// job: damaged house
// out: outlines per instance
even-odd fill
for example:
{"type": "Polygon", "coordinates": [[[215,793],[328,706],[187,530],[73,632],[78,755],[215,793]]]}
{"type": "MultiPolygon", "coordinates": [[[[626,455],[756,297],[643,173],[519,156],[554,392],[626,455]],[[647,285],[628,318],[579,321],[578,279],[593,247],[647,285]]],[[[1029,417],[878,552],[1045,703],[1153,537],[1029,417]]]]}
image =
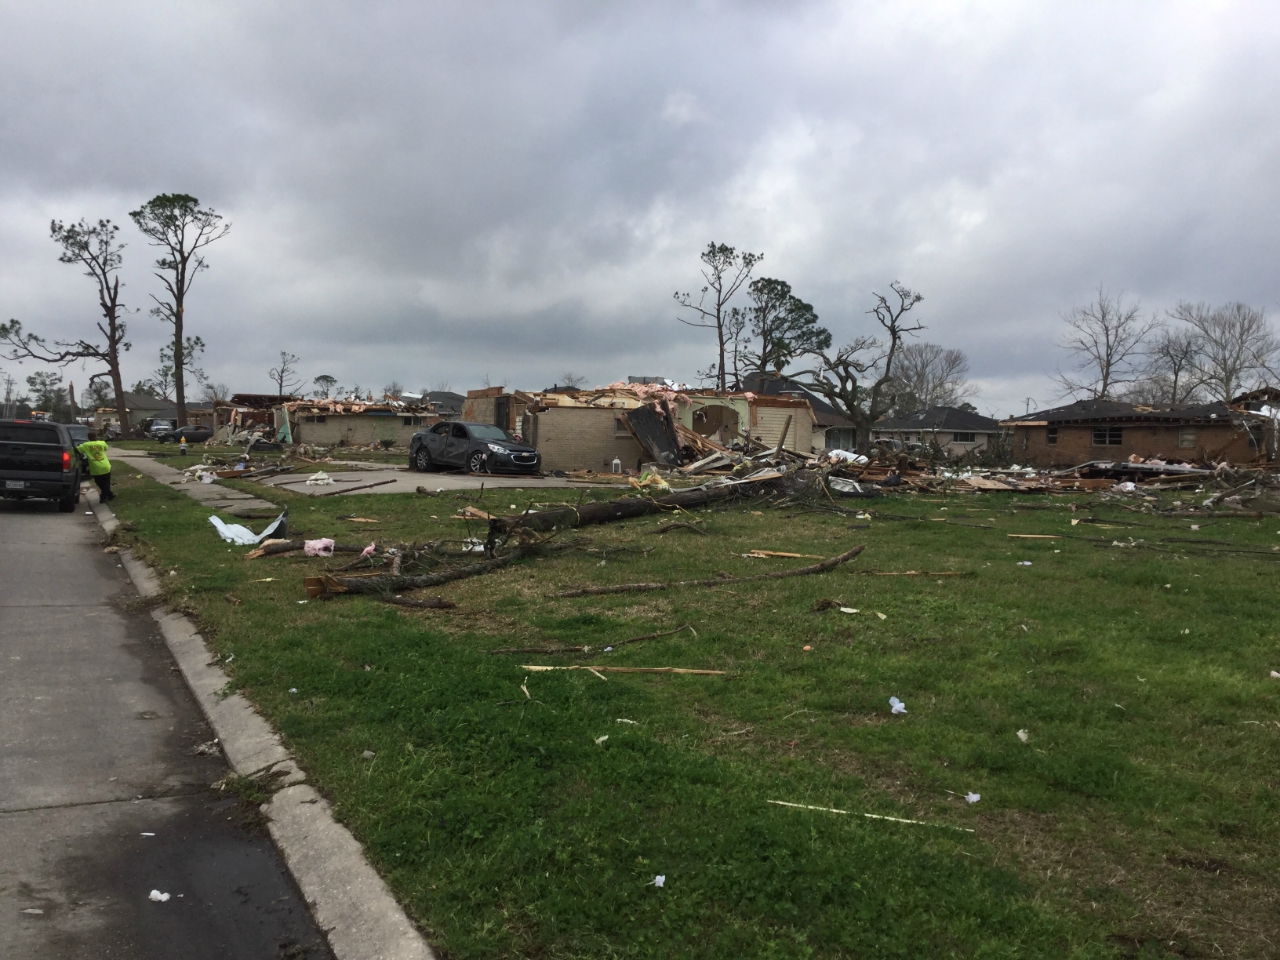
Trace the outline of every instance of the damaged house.
{"type": "Polygon", "coordinates": [[[1086,400],[1002,421],[1001,426],[1010,431],[1012,454],[1019,462],[1040,467],[1061,467],[1101,460],[1126,460],[1131,457],[1241,463],[1264,459],[1273,422],[1259,411],[1261,403],[1225,402],[1160,407],[1107,400],[1086,400]]]}
{"type": "Polygon", "coordinates": [[[273,421],[279,440],[321,447],[347,446],[398,445],[407,447],[413,434],[440,420],[432,403],[386,398],[381,402],[350,400],[322,399],[289,401],[275,408],[273,421]]]}
{"type": "Polygon", "coordinates": [[[956,457],[984,450],[1001,432],[1001,422],[957,407],[935,406],[899,416],[876,421],[872,427],[872,441],[895,440],[904,443],[921,443],[940,448],[946,455],[956,457]]]}
{"type": "Polygon", "coordinates": [[[510,403],[524,409],[518,433],[541,453],[544,471],[585,470],[608,472],[637,469],[651,461],[672,467],[725,446],[753,444],[774,447],[780,445],[801,455],[811,454],[815,438],[815,417],[806,399],[789,396],[761,396],[751,393],[679,393],[661,384],[617,383],[598,390],[511,395],[510,403]]]}

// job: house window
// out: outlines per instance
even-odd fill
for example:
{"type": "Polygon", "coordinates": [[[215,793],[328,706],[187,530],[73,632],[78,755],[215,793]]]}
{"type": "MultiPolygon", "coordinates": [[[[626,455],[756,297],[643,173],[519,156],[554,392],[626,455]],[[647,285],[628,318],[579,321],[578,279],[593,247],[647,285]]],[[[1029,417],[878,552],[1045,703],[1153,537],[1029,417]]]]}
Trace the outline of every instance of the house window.
{"type": "Polygon", "coordinates": [[[953,442],[960,443],[976,443],[976,432],[955,432],[953,435],[953,442]]]}
{"type": "Polygon", "coordinates": [[[1196,432],[1194,427],[1180,427],[1178,437],[1178,446],[1181,448],[1194,448],[1196,445],[1196,432]]]}
{"type": "Polygon", "coordinates": [[[408,426],[418,426],[423,424],[423,418],[419,416],[406,416],[402,418],[403,420],[403,425],[408,426]]]}
{"type": "Polygon", "coordinates": [[[1058,428],[1055,426],[1051,426],[1047,428],[1047,443],[1051,445],[1056,445],[1058,441],[1058,428]]]}
{"type": "Polygon", "coordinates": [[[620,417],[615,417],[615,437],[623,437],[630,436],[630,433],[624,420],[620,417]]]}
{"type": "Polygon", "coordinates": [[[1095,446],[1120,446],[1122,443],[1122,428],[1118,427],[1094,427],[1092,433],[1092,444],[1095,446]]]}
{"type": "Polygon", "coordinates": [[[304,417],[304,423],[326,423],[326,415],[310,415],[304,417]]]}

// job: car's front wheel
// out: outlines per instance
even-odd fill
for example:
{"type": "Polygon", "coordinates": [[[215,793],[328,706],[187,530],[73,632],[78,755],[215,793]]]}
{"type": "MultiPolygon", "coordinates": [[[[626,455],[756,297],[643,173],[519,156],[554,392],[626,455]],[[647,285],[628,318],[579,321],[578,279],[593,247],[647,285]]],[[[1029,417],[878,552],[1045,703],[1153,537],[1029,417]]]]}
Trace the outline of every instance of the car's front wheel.
{"type": "Polygon", "coordinates": [[[469,455],[467,463],[467,469],[469,473],[480,473],[485,471],[487,459],[486,455],[480,451],[476,451],[469,455]]]}
{"type": "Polygon", "coordinates": [[[425,446],[421,446],[415,453],[413,457],[412,466],[419,472],[428,472],[432,469],[433,465],[430,455],[425,446]]]}

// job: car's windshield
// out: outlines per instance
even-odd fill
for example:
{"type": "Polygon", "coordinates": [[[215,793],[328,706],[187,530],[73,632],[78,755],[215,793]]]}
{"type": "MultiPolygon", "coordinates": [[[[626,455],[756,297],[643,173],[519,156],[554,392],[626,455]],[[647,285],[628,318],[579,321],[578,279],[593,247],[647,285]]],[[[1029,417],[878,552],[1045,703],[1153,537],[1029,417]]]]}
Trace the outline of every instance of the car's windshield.
{"type": "Polygon", "coordinates": [[[498,440],[512,442],[511,436],[503,429],[495,425],[475,424],[469,426],[473,438],[481,440],[498,440]]]}
{"type": "Polygon", "coordinates": [[[58,444],[62,442],[55,427],[32,424],[12,423],[0,424],[0,442],[58,444]]]}

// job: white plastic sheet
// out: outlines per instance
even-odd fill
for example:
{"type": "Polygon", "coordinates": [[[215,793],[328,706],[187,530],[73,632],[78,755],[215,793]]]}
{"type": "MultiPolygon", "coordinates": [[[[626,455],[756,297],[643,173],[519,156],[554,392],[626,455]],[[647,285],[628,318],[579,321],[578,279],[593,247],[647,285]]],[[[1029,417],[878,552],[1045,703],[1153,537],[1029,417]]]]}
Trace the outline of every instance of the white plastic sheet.
{"type": "Polygon", "coordinates": [[[255,534],[245,526],[238,524],[227,524],[216,516],[211,516],[209,520],[224,541],[239,545],[254,545],[271,536],[281,527],[287,527],[287,520],[288,512],[286,508],[261,534],[255,534]]]}

